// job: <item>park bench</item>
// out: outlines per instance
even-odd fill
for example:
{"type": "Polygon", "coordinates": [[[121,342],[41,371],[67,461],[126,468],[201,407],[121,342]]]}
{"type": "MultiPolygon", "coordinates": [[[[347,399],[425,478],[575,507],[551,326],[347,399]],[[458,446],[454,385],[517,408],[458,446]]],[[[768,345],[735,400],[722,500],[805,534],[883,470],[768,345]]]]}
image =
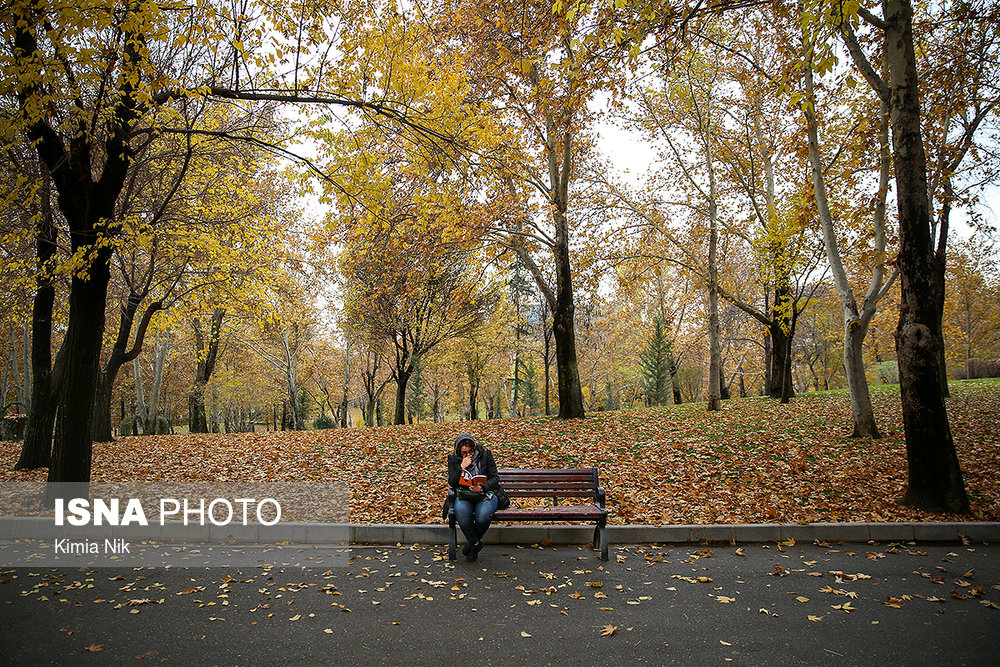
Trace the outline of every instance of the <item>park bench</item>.
{"type": "MultiPolygon", "coordinates": [[[[600,548],[602,560],[608,560],[608,545],[606,529],[605,489],[600,486],[597,469],[499,469],[500,485],[510,498],[552,498],[553,504],[540,507],[511,507],[505,510],[498,510],[494,516],[494,521],[526,522],[530,521],[549,522],[578,521],[595,522],[593,545],[595,549],[600,548]],[[568,498],[593,498],[593,504],[559,504],[559,500],[568,498]]],[[[455,561],[457,546],[457,527],[453,504],[448,513],[450,535],[449,558],[455,561]]],[[[448,495],[451,500],[455,499],[456,490],[451,488],[448,495]]]]}

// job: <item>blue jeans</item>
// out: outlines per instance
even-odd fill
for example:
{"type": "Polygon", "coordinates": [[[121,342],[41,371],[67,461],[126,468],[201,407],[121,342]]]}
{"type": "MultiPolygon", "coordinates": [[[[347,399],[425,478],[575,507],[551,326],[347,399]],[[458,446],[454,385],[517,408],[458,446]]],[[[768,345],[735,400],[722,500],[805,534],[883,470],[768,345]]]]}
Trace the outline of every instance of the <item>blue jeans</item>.
{"type": "Polygon", "coordinates": [[[476,504],[456,497],[454,507],[456,519],[463,533],[470,544],[477,544],[485,534],[490,525],[498,506],[498,499],[495,494],[476,504]]]}

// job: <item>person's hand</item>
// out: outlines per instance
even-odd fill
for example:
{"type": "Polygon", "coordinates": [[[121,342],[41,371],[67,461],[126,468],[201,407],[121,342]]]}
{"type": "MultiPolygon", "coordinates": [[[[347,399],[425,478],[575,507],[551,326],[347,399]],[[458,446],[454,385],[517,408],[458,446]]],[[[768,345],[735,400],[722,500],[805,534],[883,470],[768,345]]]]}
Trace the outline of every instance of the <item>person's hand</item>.
{"type": "Polygon", "coordinates": [[[470,487],[472,491],[477,492],[483,492],[483,490],[482,485],[475,485],[471,487],[470,487]]]}
{"type": "Polygon", "coordinates": [[[472,454],[467,454],[469,455],[464,456],[462,460],[461,467],[464,469],[468,468],[471,464],[472,458],[472,454]]]}

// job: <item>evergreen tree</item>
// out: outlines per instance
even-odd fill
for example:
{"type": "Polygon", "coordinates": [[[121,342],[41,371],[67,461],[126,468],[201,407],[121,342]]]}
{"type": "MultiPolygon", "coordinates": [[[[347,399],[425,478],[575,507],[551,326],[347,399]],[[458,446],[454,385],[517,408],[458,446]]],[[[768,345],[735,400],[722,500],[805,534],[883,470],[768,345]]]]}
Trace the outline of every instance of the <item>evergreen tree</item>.
{"type": "Polygon", "coordinates": [[[530,416],[539,406],[541,402],[537,385],[537,375],[533,360],[529,360],[527,364],[524,365],[523,376],[520,382],[521,388],[521,402],[527,409],[527,415],[530,416]]]}
{"type": "Polygon", "coordinates": [[[654,319],[654,331],[645,348],[640,352],[639,361],[647,403],[649,405],[663,405],[668,403],[670,384],[670,366],[672,355],[672,343],[667,337],[662,319],[657,315],[654,319]]]}

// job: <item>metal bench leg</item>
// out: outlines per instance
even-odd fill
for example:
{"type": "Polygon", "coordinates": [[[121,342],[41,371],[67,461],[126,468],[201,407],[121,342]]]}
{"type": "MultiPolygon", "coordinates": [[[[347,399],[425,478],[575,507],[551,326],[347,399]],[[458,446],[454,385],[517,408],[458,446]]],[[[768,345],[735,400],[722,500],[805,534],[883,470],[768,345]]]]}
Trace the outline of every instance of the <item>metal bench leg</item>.
{"type": "Polygon", "coordinates": [[[457,537],[456,524],[454,516],[453,514],[449,520],[450,535],[449,542],[449,550],[448,554],[449,560],[455,561],[457,557],[457,537]]]}
{"type": "Polygon", "coordinates": [[[608,554],[608,542],[606,530],[606,525],[601,524],[598,529],[600,532],[601,554],[601,560],[607,561],[609,557],[608,554]]]}

